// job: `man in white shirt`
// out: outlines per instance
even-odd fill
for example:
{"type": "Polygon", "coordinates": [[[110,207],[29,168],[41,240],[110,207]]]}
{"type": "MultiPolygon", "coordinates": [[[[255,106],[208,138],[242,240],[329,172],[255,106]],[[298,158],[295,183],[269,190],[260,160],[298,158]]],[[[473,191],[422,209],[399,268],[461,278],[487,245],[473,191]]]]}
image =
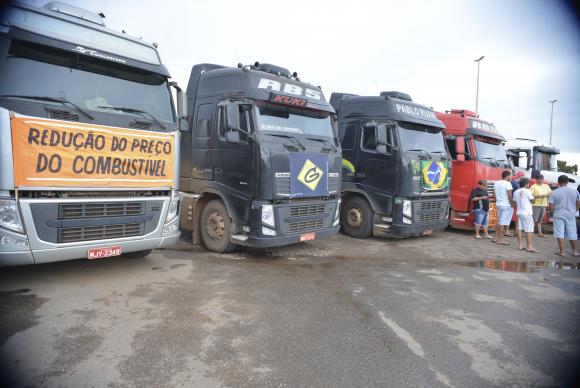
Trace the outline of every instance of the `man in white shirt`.
{"type": "Polygon", "coordinates": [[[534,230],[534,226],[532,201],[534,197],[529,189],[530,183],[529,178],[521,178],[520,183],[519,181],[520,188],[513,193],[513,198],[516,204],[517,209],[518,225],[517,235],[518,245],[518,249],[522,250],[525,249],[529,252],[537,253],[538,251],[533,247],[532,238],[534,230]],[[522,236],[522,232],[525,233],[527,248],[524,247],[522,236]]]}
{"type": "Polygon", "coordinates": [[[498,224],[496,229],[494,239],[491,241],[503,245],[510,245],[509,242],[502,241],[506,230],[509,227],[513,213],[512,205],[513,201],[512,197],[511,172],[507,170],[502,172],[502,180],[499,180],[494,183],[494,188],[498,218],[498,224]]]}

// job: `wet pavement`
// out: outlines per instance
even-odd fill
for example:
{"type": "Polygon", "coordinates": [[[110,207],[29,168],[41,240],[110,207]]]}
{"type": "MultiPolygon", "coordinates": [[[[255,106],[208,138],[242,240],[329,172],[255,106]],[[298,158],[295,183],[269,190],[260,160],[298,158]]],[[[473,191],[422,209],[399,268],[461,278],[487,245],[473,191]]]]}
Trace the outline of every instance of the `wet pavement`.
{"type": "Polygon", "coordinates": [[[182,241],[171,249],[156,251],[145,259],[116,258],[93,262],[77,261],[30,267],[0,269],[0,361],[6,386],[108,386],[112,387],[229,386],[241,387],[260,386],[387,386],[440,387],[569,386],[575,381],[580,363],[580,261],[569,257],[557,260],[552,238],[536,242],[543,254],[532,254],[510,247],[501,247],[460,232],[447,232],[432,236],[403,240],[354,240],[341,235],[325,240],[269,251],[245,250],[229,254],[211,254],[182,241]]]}

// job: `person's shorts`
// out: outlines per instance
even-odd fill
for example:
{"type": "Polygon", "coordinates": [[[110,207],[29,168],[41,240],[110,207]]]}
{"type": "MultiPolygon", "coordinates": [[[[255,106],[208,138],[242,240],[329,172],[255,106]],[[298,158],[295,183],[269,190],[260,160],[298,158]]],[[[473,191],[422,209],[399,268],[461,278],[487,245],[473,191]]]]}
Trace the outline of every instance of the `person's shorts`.
{"type": "Polygon", "coordinates": [[[473,223],[476,225],[486,227],[488,226],[488,211],[484,211],[483,209],[474,209],[475,222],[473,223]]]}
{"type": "Polygon", "coordinates": [[[532,207],[533,211],[533,219],[535,223],[538,223],[542,221],[544,217],[546,212],[546,208],[542,206],[534,206],[532,207]]]}
{"type": "Polygon", "coordinates": [[[574,216],[566,218],[553,218],[553,233],[555,238],[573,240],[577,240],[577,234],[576,221],[574,216]]]}
{"type": "Polygon", "coordinates": [[[524,232],[529,233],[533,233],[534,229],[534,223],[533,216],[530,214],[518,214],[518,229],[524,232]]]}
{"type": "Polygon", "coordinates": [[[498,220],[499,225],[505,226],[509,226],[513,213],[513,208],[508,206],[498,206],[497,208],[498,220]]]}

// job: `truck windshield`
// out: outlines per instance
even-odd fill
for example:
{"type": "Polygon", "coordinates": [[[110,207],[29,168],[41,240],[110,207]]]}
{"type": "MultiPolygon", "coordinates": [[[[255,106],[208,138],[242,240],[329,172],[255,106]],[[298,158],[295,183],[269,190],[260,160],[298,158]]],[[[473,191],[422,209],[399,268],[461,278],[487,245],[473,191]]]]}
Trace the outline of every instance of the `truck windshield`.
{"type": "Polygon", "coordinates": [[[474,141],[477,154],[477,157],[479,160],[490,161],[493,163],[497,162],[501,165],[507,164],[507,157],[503,145],[491,139],[478,138],[474,138],[474,141]]]}
{"type": "Polygon", "coordinates": [[[446,153],[443,137],[439,128],[430,128],[422,126],[418,126],[405,123],[400,123],[398,127],[399,136],[401,144],[403,150],[419,150],[438,153],[446,153]]]}
{"type": "Polygon", "coordinates": [[[256,117],[257,115],[257,127],[259,131],[282,132],[294,135],[299,135],[318,136],[326,138],[333,139],[334,135],[329,112],[274,105],[265,103],[257,102],[256,117]]]}
{"type": "MultiPolygon", "coordinates": [[[[121,107],[146,112],[162,121],[170,123],[174,122],[169,89],[165,77],[138,71],[132,72],[117,66],[106,66],[96,63],[70,63],[68,66],[60,63],[56,53],[47,53],[47,48],[41,51],[12,41],[9,55],[0,62],[0,95],[25,96],[41,96],[65,99],[87,111],[97,111],[111,114],[128,115],[127,111],[113,109],[109,107],[121,107]],[[36,58],[47,58],[51,63],[36,58]]],[[[3,39],[0,43],[0,51],[5,51],[8,40],[3,39]]]]}
{"type": "Polygon", "coordinates": [[[556,154],[553,154],[535,150],[535,154],[534,161],[535,167],[540,171],[557,171],[557,159],[556,154]]]}

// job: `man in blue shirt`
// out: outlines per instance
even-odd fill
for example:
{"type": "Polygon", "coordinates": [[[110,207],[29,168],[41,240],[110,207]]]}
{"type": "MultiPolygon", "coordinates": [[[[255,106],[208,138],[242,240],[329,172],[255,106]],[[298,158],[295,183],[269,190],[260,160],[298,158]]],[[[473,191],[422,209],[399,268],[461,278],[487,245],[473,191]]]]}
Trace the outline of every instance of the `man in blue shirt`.
{"type": "Polygon", "coordinates": [[[559,249],[558,256],[565,256],[565,239],[569,239],[573,251],[572,256],[580,256],[580,253],[577,248],[577,238],[578,236],[576,224],[576,215],[580,207],[580,192],[572,188],[567,186],[569,181],[567,175],[561,175],[558,179],[559,188],[553,191],[550,195],[548,201],[550,210],[553,214],[554,237],[557,238],[559,249]]]}

